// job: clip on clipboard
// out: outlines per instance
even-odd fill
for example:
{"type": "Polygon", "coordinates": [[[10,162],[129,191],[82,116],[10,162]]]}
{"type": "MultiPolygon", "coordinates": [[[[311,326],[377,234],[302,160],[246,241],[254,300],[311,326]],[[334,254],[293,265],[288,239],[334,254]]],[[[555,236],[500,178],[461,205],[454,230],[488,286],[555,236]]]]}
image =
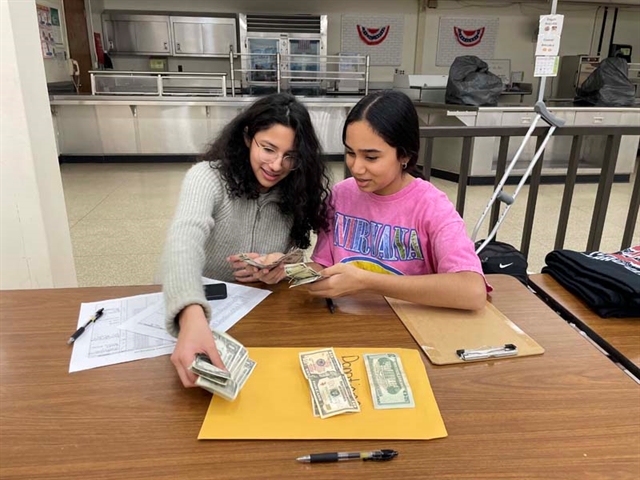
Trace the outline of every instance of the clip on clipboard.
{"type": "Polygon", "coordinates": [[[544,349],[503,314],[489,301],[483,309],[475,311],[467,311],[425,306],[390,298],[386,299],[432,363],[436,365],[444,365],[460,363],[468,363],[474,360],[493,360],[542,354],[544,349]],[[465,346],[464,356],[460,356],[460,346],[465,346]]]}
{"type": "Polygon", "coordinates": [[[513,344],[506,344],[500,347],[491,347],[483,349],[468,350],[462,349],[456,350],[456,354],[464,361],[471,361],[482,360],[492,358],[499,358],[512,356],[516,356],[518,352],[517,346],[513,344]]]}

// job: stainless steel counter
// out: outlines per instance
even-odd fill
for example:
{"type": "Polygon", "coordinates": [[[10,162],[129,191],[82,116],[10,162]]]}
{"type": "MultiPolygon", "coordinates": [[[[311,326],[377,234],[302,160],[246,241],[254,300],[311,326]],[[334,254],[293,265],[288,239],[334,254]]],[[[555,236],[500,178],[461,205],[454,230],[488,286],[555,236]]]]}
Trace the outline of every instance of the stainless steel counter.
{"type": "MultiPolygon", "coordinates": [[[[251,96],[221,97],[196,97],[192,96],[178,97],[121,96],[98,95],[58,95],[50,97],[50,104],[54,106],[67,105],[173,105],[177,104],[188,106],[219,106],[242,107],[252,103],[261,97],[251,96]]],[[[355,105],[362,97],[354,96],[324,97],[311,97],[297,96],[296,98],[302,103],[307,106],[342,107],[355,105]]]]}
{"type": "MultiPolygon", "coordinates": [[[[534,106],[520,103],[506,104],[495,106],[476,106],[414,101],[415,108],[426,108],[434,110],[452,112],[484,112],[507,111],[525,111],[534,112],[534,106]]],[[[625,111],[636,110],[640,111],[640,99],[633,107],[608,107],[586,106],[580,105],[568,100],[561,101],[551,101],[545,104],[550,111],[591,111],[595,110],[602,111],[625,111]]]]}
{"type": "MultiPolygon", "coordinates": [[[[533,106],[517,105],[489,107],[480,107],[434,103],[416,102],[415,104],[420,118],[428,125],[439,126],[529,126],[535,116],[533,106]]],[[[640,126],[640,107],[613,108],[576,106],[571,102],[551,102],[547,105],[551,112],[565,121],[567,126],[607,125],[612,126],[625,125],[640,126]]],[[[475,138],[472,153],[470,177],[494,177],[498,156],[499,138],[475,138]]],[[[441,138],[434,141],[433,169],[455,174],[459,173],[462,139],[452,138],[441,138]]],[[[550,139],[545,151],[543,166],[543,175],[560,175],[566,172],[571,148],[571,137],[556,137],[550,139]]],[[[604,158],[605,137],[586,137],[580,159],[579,174],[597,174],[604,158]]],[[[636,136],[624,136],[621,142],[616,168],[616,174],[629,174],[633,171],[640,137],[636,136]]],[[[524,171],[535,153],[535,139],[530,141],[525,148],[515,169],[516,173],[524,171]]],[[[523,137],[513,137],[509,145],[508,162],[512,158],[522,141],[523,137]]]]}
{"type": "MultiPolygon", "coordinates": [[[[202,153],[210,141],[215,138],[224,126],[244,108],[259,97],[193,97],[97,96],[54,96],[50,99],[59,155],[196,155],[202,153]]],[[[297,97],[307,107],[325,154],[342,154],[344,150],[341,137],[342,128],[348,112],[361,97],[297,97]]]]}

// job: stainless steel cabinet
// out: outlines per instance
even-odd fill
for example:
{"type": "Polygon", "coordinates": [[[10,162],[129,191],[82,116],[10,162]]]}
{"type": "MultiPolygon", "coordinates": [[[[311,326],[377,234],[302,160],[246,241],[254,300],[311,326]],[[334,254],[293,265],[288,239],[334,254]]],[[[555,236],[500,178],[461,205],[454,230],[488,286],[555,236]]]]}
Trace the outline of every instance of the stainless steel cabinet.
{"type": "Polygon", "coordinates": [[[168,16],[121,14],[103,14],[103,29],[106,48],[109,52],[116,53],[153,55],[171,55],[170,21],[168,16]]]}
{"type": "Polygon", "coordinates": [[[171,16],[171,22],[174,45],[174,55],[179,56],[227,56],[230,50],[237,52],[236,29],[236,23],[235,18],[191,17],[177,17],[171,16]]]}
{"type": "Polygon", "coordinates": [[[210,56],[208,57],[228,56],[230,50],[237,53],[236,19],[232,17],[176,16],[133,14],[121,12],[103,12],[103,30],[106,49],[111,53],[122,54],[145,55],[210,56]]]}
{"type": "Polygon", "coordinates": [[[200,24],[191,22],[176,22],[172,20],[174,44],[174,51],[176,55],[201,55],[204,50],[200,24]]]}
{"type": "Polygon", "coordinates": [[[136,50],[135,33],[135,23],[130,21],[113,21],[113,40],[109,42],[110,49],[119,52],[133,52],[136,50]]]}
{"type": "Polygon", "coordinates": [[[135,22],[136,38],[136,52],[142,52],[168,54],[170,53],[170,37],[169,22],[162,20],[160,21],[145,21],[135,22]]]}

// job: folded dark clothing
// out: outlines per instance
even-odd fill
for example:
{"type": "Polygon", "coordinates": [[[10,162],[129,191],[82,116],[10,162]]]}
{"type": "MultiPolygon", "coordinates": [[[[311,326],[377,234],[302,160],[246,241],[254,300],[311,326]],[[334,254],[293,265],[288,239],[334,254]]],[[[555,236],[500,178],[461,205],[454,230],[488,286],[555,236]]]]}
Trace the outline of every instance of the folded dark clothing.
{"type": "Polygon", "coordinates": [[[565,276],[557,271],[552,270],[545,267],[542,271],[549,274],[561,284],[565,288],[572,293],[583,300],[593,311],[603,318],[617,317],[615,318],[636,317],[640,316],[640,305],[636,304],[630,304],[626,301],[621,301],[617,303],[607,303],[602,301],[600,297],[587,287],[573,282],[565,276]]]}
{"type": "Polygon", "coordinates": [[[584,301],[591,308],[602,317],[627,317],[640,316],[640,245],[619,252],[611,253],[597,252],[583,253],[567,250],[557,250],[548,254],[546,258],[547,265],[541,272],[550,274],[563,286],[584,301]]]}
{"type": "Polygon", "coordinates": [[[583,253],[567,250],[556,250],[547,255],[546,262],[549,267],[555,264],[567,269],[581,276],[586,276],[606,286],[635,296],[640,298],[640,245],[619,252],[611,253],[597,252],[583,253]]]}
{"type": "Polygon", "coordinates": [[[579,290],[582,297],[593,297],[592,303],[599,305],[604,305],[617,304],[623,301],[625,295],[623,291],[619,289],[617,284],[604,276],[598,274],[597,272],[587,271],[583,268],[557,258],[548,258],[547,265],[543,271],[545,273],[549,271],[555,274],[559,282],[573,285],[575,289],[579,290]]]}

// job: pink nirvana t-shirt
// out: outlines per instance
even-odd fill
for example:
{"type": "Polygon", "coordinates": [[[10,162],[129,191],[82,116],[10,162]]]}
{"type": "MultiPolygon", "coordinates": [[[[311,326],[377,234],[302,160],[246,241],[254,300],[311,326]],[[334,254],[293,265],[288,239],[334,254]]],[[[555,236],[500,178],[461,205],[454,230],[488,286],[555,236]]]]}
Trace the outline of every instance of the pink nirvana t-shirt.
{"type": "Polygon", "coordinates": [[[483,274],[480,261],[474,250],[474,246],[467,234],[464,223],[445,194],[425,180],[417,179],[395,194],[384,196],[360,191],[354,179],[350,178],[335,185],[332,192],[333,208],[329,231],[319,233],[312,260],[326,267],[342,262],[351,263],[360,268],[375,272],[402,275],[417,275],[471,271],[483,274]]]}

